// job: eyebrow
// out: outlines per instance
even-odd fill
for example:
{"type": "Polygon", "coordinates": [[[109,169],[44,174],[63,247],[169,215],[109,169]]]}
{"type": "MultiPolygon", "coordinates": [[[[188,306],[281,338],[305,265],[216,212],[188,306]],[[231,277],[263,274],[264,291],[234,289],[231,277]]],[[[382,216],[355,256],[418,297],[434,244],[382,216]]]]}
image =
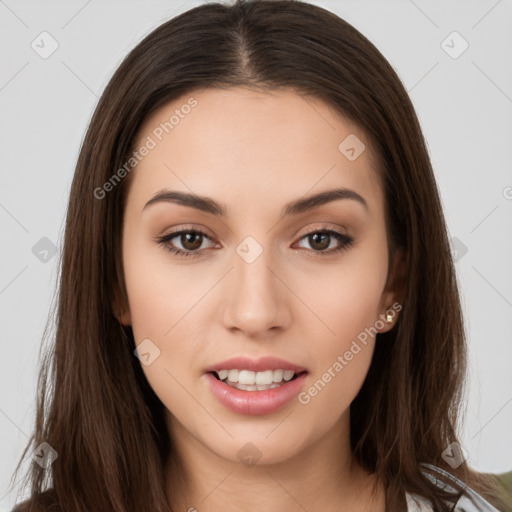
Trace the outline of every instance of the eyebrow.
{"type": "MultiPolygon", "coordinates": [[[[285,205],[282,212],[282,217],[292,215],[296,215],[313,209],[336,200],[350,199],[356,201],[368,211],[368,205],[365,199],[359,194],[353,190],[345,188],[337,188],[328,190],[293,201],[285,205]]],[[[143,210],[156,203],[167,202],[189,207],[217,216],[224,217],[228,214],[226,206],[217,202],[211,198],[185,192],[168,190],[165,189],[160,191],[145,204],[143,210]]]]}

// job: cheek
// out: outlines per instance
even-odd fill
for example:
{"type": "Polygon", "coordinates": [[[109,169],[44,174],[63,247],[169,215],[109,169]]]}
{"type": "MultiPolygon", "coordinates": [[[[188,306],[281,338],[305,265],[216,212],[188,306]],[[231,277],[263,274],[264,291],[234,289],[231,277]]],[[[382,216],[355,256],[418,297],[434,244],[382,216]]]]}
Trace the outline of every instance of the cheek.
{"type": "Polygon", "coordinates": [[[365,247],[358,247],[342,256],[340,260],[333,265],[317,265],[314,272],[309,273],[315,277],[296,282],[295,288],[299,296],[307,298],[307,304],[317,317],[318,333],[330,351],[345,349],[345,345],[367,329],[373,327],[379,318],[381,300],[387,276],[387,264],[386,247],[374,239],[374,243],[365,243],[365,247]]]}
{"type": "Polygon", "coordinates": [[[196,403],[184,389],[190,388],[192,362],[197,358],[195,353],[197,349],[194,340],[199,338],[193,332],[198,324],[192,321],[194,317],[194,305],[198,300],[201,290],[182,272],[170,271],[171,266],[161,264],[165,257],[155,258],[152,254],[160,251],[152,251],[140,245],[129,247],[125,261],[125,277],[130,309],[132,329],[137,346],[143,347],[144,342],[155,355],[148,364],[144,364],[144,358],[141,356],[141,367],[150,386],[168,410],[180,413],[192,414],[200,417],[202,411],[194,409],[196,403]]]}
{"type": "Polygon", "coordinates": [[[307,291],[304,287],[299,293],[311,299],[311,309],[317,313],[321,322],[316,320],[315,348],[310,353],[313,366],[309,381],[300,402],[319,411],[329,411],[329,415],[335,416],[346,410],[359,391],[366,377],[373,355],[377,330],[383,326],[379,308],[387,274],[386,246],[376,237],[373,244],[367,244],[364,251],[362,249],[347,255],[342,264],[318,271],[315,275],[315,286],[307,291]]]}
{"type": "Polygon", "coordinates": [[[158,395],[165,394],[165,401],[174,401],[178,395],[175,378],[181,383],[185,377],[187,365],[182,365],[183,361],[194,360],[195,340],[200,338],[193,334],[199,323],[192,321],[200,308],[195,307],[207,290],[196,281],[190,279],[190,273],[185,272],[169,264],[165,250],[160,248],[150,247],[154,242],[144,242],[142,238],[128,237],[123,245],[125,280],[131,319],[131,323],[136,345],[145,343],[155,355],[150,364],[142,364],[142,368],[151,385],[158,395]]]}
{"type": "Polygon", "coordinates": [[[323,368],[311,375],[304,389],[298,396],[298,400],[303,406],[309,417],[321,417],[326,431],[343,414],[349,409],[350,405],[357,395],[367,375],[373,354],[374,342],[362,343],[356,339],[331,354],[323,368]]]}
{"type": "Polygon", "coordinates": [[[139,239],[132,237],[128,237],[124,244],[124,266],[126,287],[128,295],[132,326],[136,341],[146,338],[152,338],[163,341],[171,338],[180,321],[201,297],[202,286],[199,281],[190,279],[190,273],[178,266],[170,264],[172,254],[167,254],[164,248],[158,247],[154,241],[145,241],[141,235],[139,239]]]}
{"type": "Polygon", "coordinates": [[[359,280],[357,274],[352,273],[343,285],[331,286],[320,308],[322,319],[327,327],[321,326],[322,335],[317,335],[314,349],[310,350],[312,364],[311,371],[305,390],[299,397],[299,402],[308,407],[310,412],[323,416],[327,425],[336,420],[349,406],[358,393],[367,375],[371,362],[375,344],[376,322],[379,318],[375,314],[379,301],[379,288],[370,280],[359,280]]]}

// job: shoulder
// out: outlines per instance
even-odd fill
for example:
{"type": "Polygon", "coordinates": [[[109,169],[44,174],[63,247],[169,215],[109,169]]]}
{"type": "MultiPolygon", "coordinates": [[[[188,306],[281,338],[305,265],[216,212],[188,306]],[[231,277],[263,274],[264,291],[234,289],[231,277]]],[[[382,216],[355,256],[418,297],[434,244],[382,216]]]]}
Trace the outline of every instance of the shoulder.
{"type": "Polygon", "coordinates": [[[406,493],[407,512],[434,512],[430,501],[418,495],[406,493]]]}
{"type": "MultiPolygon", "coordinates": [[[[444,470],[435,466],[428,464],[422,464],[427,469],[422,471],[436,486],[450,491],[454,491],[458,488],[464,488],[464,495],[462,495],[455,505],[454,512],[500,512],[496,508],[487,501],[480,495],[457,478],[444,470]],[[455,484],[454,488],[450,483],[455,484]]],[[[415,494],[406,493],[407,512],[433,512],[432,503],[428,500],[415,494]]]]}

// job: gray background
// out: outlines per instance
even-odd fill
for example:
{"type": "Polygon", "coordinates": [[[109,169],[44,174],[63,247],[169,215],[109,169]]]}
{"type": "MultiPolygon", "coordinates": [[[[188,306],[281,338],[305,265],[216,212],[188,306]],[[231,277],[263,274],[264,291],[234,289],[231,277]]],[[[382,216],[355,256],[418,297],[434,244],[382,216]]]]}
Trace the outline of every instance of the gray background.
{"type": "MultiPolygon", "coordinates": [[[[471,464],[482,471],[503,472],[512,469],[512,214],[512,0],[454,1],[312,1],[335,12],[365,34],[394,66],[411,96],[425,134],[441,192],[451,236],[457,253],[457,267],[470,344],[470,381],[466,421],[460,437],[471,464]],[[470,46],[460,54],[464,41],[450,34],[456,30],[470,46]]],[[[11,510],[13,495],[6,494],[10,475],[32,430],[37,366],[41,338],[55,288],[59,253],[52,255],[54,245],[60,252],[67,198],[79,147],[98,97],[121,60],[140,39],[165,20],[201,2],[141,1],[28,1],[0,0],[1,73],[0,77],[1,133],[1,186],[0,190],[1,256],[0,276],[1,346],[0,425],[1,431],[0,510],[11,510]],[[51,38],[39,35],[46,30],[59,46],[46,60],[31,47],[39,43],[39,52],[51,50],[51,38]]]]}

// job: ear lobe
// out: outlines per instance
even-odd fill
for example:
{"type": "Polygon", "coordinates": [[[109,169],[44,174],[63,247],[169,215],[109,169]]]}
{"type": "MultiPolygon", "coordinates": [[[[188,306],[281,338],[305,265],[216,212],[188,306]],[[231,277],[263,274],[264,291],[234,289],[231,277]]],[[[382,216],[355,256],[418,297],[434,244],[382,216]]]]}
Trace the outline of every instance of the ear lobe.
{"type": "Polygon", "coordinates": [[[116,317],[122,325],[126,326],[130,326],[131,324],[131,316],[129,310],[121,310],[117,312],[116,317]]]}
{"type": "Polygon", "coordinates": [[[382,333],[392,329],[396,322],[398,313],[402,308],[403,299],[405,290],[405,278],[407,271],[407,256],[403,249],[397,249],[395,253],[390,277],[381,298],[381,304],[380,319],[384,322],[384,326],[378,331],[382,333]]]}

